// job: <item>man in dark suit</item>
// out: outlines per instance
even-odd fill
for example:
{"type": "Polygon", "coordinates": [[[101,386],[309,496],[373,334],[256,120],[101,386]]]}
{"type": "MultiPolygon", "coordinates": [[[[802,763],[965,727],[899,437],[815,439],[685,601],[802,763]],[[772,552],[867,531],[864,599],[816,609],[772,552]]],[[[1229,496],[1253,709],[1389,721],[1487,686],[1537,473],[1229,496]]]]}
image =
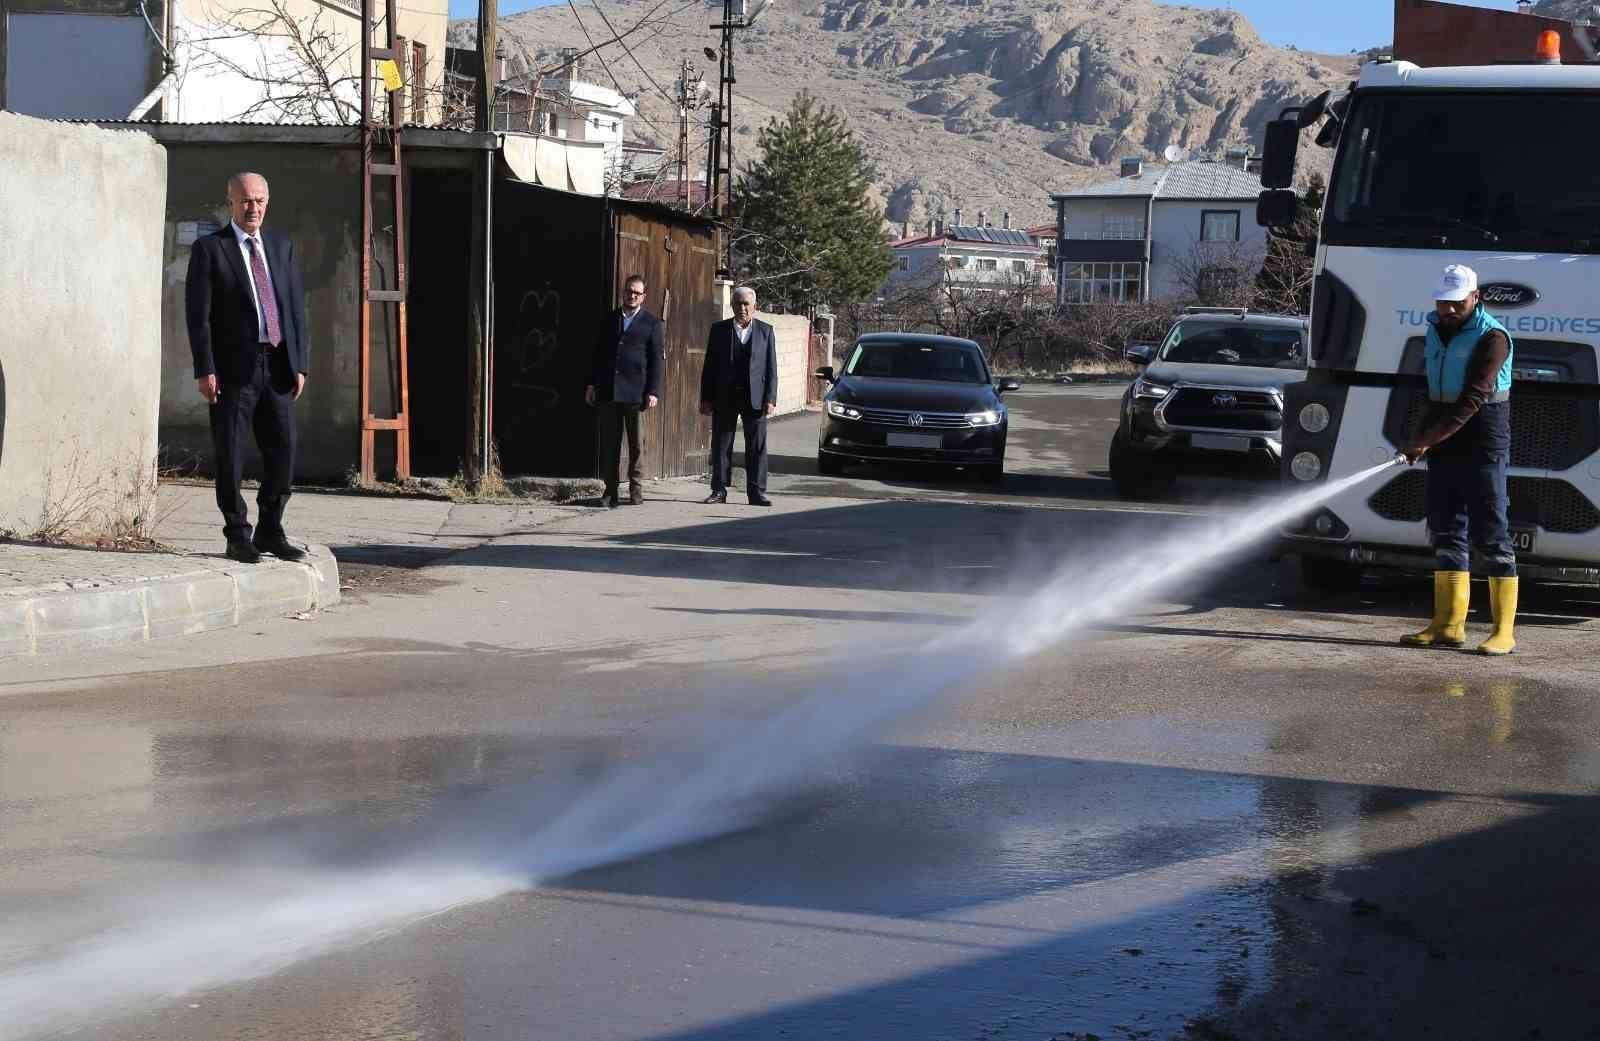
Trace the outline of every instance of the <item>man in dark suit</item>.
{"type": "Polygon", "coordinates": [[[295,448],[294,403],[305,387],[310,347],[302,282],[292,243],[282,235],[262,230],[269,200],[268,182],[258,174],[245,172],[230,177],[226,191],[233,220],[225,227],[193,242],[188,269],[186,293],[187,324],[198,391],[210,406],[217,503],[223,515],[228,558],[248,563],[258,562],[263,551],[291,561],[304,559],[305,551],[289,543],[281,523],[292,483],[295,448]],[[263,460],[257,523],[252,537],[247,507],[239,491],[246,440],[252,431],[263,460]]]}
{"type": "Polygon", "coordinates": [[[643,308],[647,287],[642,275],[630,275],[625,282],[625,304],[609,314],[594,347],[592,376],[585,395],[587,403],[600,409],[601,476],[605,483],[605,505],[613,509],[619,505],[620,442],[625,429],[629,448],[630,504],[643,504],[640,427],[640,413],[658,404],[664,353],[664,325],[657,317],[643,308]]]}
{"type": "Polygon", "coordinates": [[[755,319],[756,297],[753,289],[741,286],[732,293],[734,317],[714,324],[709,334],[701,382],[700,411],[712,417],[711,472],[712,491],[705,503],[725,503],[732,474],[733,444],[736,422],[743,422],[748,497],[751,505],[771,506],[766,494],[767,474],[766,439],[767,418],[776,410],[778,385],[775,334],[771,325],[755,319]]]}

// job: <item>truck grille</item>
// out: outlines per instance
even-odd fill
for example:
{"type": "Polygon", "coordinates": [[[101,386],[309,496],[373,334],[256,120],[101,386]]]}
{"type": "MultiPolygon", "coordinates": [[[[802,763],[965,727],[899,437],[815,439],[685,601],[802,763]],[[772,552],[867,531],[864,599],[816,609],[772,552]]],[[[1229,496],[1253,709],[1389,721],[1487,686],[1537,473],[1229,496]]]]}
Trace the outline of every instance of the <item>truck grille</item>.
{"type": "MultiPolygon", "coordinates": [[[[1585,459],[1600,447],[1600,402],[1590,399],[1537,393],[1519,385],[1514,389],[1511,400],[1511,465],[1518,468],[1546,470],[1565,470],[1585,459]]],[[[1406,396],[1401,424],[1385,432],[1395,444],[1406,444],[1419,428],[1429,404],[1426,392],[1414,387],[1394,391],[1395,396],[1406,396]]]]}
{"type": "MultiPolygon", "coordinates": [[[[1508,480],[1511,519],[1514,523],[1535,524],[1544,530],[1558,533],[1581,534],[1600,527],[1600,510],[1573,485],[1560,479],[1512,476],[1508,480]]],[[[1426,519],[1426,472],[1419,470],[1410,470],[1395,477],[1369,499],[1369,505],[1378,516],[1391,521],[1416,522],[1426,519]]]]}
{"type": "Polygon", "coordinates": [[[1163,418],[1169,426],[1232,430],[1257,433],[1274,433],[1282,427],[1282,415],[1278,403],[1271,394],[1261,391],[1235,390],[1219,388],[1182,387],[1175,391],[1163,409],[1163,418]]]}
{"type": "MultiPolygon", "coordinates": [[[[876,424],[890,426],[913,427],[910,418],[914,413],[910,410],[906,410],[860,407],[863,421],[876,424]]],[[[926,429],[964,429],[970,426],[964,413],[917,412],[922,418],[920,427],[926,429]]]]}

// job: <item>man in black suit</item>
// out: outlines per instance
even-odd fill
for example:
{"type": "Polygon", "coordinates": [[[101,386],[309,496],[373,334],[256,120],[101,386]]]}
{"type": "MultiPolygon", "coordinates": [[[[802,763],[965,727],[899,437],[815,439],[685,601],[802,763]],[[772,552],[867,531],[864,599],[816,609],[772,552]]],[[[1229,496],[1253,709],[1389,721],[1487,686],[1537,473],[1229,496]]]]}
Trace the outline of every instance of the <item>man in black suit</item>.
{"type": "Polygon", "coordinates": [[[753,289],[741,286],[733,292],[733,318],[714,323],[709,334],[701,382],[701,413],[712,416],[711,477],[712,492],[705,503],[725,503],[732,474],[733,444],[736,422],[743,422],[748,497],[751,505],[771,506],[767,495],[766,418],[776,410],[778,385],[775,334],[771,325],[755,319],[756,297],[753,289]]]}
{"type": "Polygon", "coordinates": [[[292,562],[305,558],[305,551],[289,543],[281,523],[292,483],[295,448],[294,403],[304,390],[310,349],[302,280],[291,241],[262,227],[270,198],[266,180],[257,173],[242,172],[228,179],[227,196],[233,220],[225,227],[193,242],[188,269],[186,293],[187,324],[198,391],[210,406],[217,503],[223,515],[228,558],[255,564],[263,551],[292,562]],[[253,537],[247,507],[239,491],[246,441],[252,430],[263,461],[257,521],[253,537]]]}
{"type": "Polygon", "coordinates": [[[640,413],[658,404],[664,353],[664,325],[657,317],[643,308],[647,287],[642,275],[630,275],[625,282],[625,304],[609,314],[594,347],[592,376],[585,395],[587,403],[600,408],[601,476],[605,483],[605,505],[613,509],[619,505],[620,439],[625,429],[629,448],[630,504],[643,504],[640,427],[640,413]]]}

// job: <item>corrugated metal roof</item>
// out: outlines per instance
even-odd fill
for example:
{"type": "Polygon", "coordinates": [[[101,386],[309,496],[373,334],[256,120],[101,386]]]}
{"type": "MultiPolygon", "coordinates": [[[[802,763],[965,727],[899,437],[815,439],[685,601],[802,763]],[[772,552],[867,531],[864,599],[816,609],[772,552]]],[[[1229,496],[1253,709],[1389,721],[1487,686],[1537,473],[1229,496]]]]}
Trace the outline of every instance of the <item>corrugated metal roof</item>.
{"type": "Polygon", "coordinates": [[[1228,199],[1251,200],[1257,198],[1262,190],[1259,174],[1246,172],[1237,166],[1226,163],[1197,160],[1162,167],[1146,166],[1140,176],[1122,177],[1066,192],[1053,194],[1054,199],[1122,197],[1168,199],[1228,199]]]}

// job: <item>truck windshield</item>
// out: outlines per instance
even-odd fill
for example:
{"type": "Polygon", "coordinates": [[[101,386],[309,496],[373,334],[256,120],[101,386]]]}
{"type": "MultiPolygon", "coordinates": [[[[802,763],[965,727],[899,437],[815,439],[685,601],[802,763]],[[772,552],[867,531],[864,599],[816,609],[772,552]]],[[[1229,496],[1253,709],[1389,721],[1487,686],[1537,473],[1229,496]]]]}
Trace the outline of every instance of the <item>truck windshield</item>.
{"type": "Polygon", "coordinates": [[[1162,348],[1161,360],[1169,362],[1299,369],[1307,367],[1302,332],[1294,328],[1251,327],[1232,322],[1186,320],[1178,323],[1170,333],[1162,348]]]}
{"type": "Polygon", "coordinates": [[[1600,190],[1596,189],[1593,136],[1600,124],[1600,96],[1562,93],[1484,93],[1454,91],[1358,95],[1342,135],[1323,239],[1327,244],[1447,249],[1515,249],[1578,253],[1600,252],[1600,190]]]}

